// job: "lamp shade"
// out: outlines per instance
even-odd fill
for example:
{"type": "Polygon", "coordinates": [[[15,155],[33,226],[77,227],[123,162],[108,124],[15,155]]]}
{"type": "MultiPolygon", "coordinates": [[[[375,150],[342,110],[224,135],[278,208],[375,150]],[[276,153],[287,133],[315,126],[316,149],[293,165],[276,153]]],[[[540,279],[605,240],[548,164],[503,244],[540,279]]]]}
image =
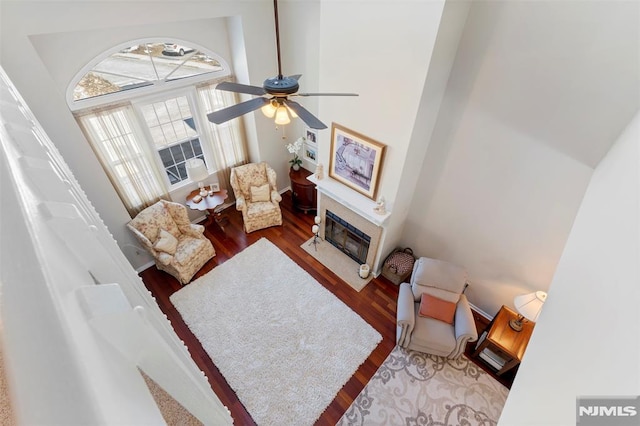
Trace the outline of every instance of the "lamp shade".
{"type": "Polygon", "coordinates": [[[198,158],[193,158],[186,161],[186,167],[187,175],[189,179],[195,182],[199,182],[204,180],[208,178],[209,174],[207,170],[206,166],[203,160],[198,158]]]}
{"type": "Polygon", "coordinates": [[[274,102],[271,102],[261,107],[261,110],[265,116],[269,118],[273,118],[275,116],[277,108],[277,103],[274,107],[274,102]]]}
{"type": "Polygon", "coordinates": [[[531,321],[536,322],[538,318],[544,303],[548,294],[542,291],[537,291],[532,293],[516,296],[514,299],[514,304],[516,309],[522,316],[531,321]]]}
{"type": "Polygon", "coordinates": [[[278,125],[282,125],[289,124],[290,120],[289,115],[287,111],[287,108],[283,106],[279,106],[276,111],[275,116],[275,123],[278,125]]]}

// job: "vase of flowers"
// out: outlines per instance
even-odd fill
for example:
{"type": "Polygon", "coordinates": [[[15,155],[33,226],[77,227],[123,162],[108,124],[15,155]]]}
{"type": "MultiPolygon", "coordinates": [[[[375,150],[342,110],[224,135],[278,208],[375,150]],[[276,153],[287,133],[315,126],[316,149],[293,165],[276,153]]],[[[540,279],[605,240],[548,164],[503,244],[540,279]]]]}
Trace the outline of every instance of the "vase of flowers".
{"type": "Polygon", "coordinates": [[[293,154],[293,158],[289,162],[293,170],[299,170],[302,163],[302,159],[298,155],[299,152],[303,145],[305,138],[300,136],[294,143],[289,143],[286,147],[289,153],[293,154]]]}

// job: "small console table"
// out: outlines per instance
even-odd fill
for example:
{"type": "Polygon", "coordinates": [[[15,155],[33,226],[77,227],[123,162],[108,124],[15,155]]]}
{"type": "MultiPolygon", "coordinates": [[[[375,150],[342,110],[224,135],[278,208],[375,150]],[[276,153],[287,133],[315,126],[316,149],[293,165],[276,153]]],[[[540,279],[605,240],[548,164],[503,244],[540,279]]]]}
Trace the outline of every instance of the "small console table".
{"type": "Polygon", "coordinates": [[[317,193],[315,184],[306,178],[313,173],[303,168],[296,171],[291,168],[289,174],[291,185],[293,206],[298,209],[306,213],[317,210],[317,193]]]}

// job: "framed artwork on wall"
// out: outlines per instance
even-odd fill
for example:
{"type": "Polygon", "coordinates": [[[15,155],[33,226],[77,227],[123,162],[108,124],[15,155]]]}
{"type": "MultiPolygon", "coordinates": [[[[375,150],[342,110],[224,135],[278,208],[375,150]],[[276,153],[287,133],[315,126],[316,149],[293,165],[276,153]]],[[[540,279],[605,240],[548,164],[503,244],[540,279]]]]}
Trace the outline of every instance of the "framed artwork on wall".
{"type": "Polygon", "coordinates": [[[317,139],[318,135],[317,134],[317,130],[309,128],[306,128],[305,135],[306,142],[310,144],[316,145],[317,143],[317,139]]]}
{"type": "Polygon", "coordinates": [[[303,151],[303,158],[308,161],[314,164],[317,164],[317,146],[318,145],[305,142],[304,144],[303,151]]]}
{"type": "Polygon", "coordinates": [[[332,123],[330,160],[329,176],[336,180],[370,198],[375,201],[380,171],[385,151],[385,145],[335,123],[332,123]]]}

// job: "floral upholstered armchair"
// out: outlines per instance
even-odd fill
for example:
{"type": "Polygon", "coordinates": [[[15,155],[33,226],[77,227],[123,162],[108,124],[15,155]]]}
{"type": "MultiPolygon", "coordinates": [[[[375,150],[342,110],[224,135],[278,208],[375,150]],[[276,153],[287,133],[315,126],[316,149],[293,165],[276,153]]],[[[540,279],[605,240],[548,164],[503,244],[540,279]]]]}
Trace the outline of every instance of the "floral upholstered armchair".
{"type": "Polygon", "coordinates": [[[276,173],[266,162],[253,163],[231,168],[230,182],[236,199],[236,209],[242,212],[244,227],[246,233],[269,227],[282,225],[282,216],[279,203],[282,199],[276,188],[276,173]]]}
{"type": "Polygon", "coordinates": [[[153,256],[157,268],[171,274],[183,284],[188,283],[195,274],[210,259],[216,254],[212,244],[208,238],[204,236],[204,229],[202,225],[191,224],[186,209],[182,204],[161,200],[142,211],[132,220],[127,225],[146,250],[153,256]]]}

